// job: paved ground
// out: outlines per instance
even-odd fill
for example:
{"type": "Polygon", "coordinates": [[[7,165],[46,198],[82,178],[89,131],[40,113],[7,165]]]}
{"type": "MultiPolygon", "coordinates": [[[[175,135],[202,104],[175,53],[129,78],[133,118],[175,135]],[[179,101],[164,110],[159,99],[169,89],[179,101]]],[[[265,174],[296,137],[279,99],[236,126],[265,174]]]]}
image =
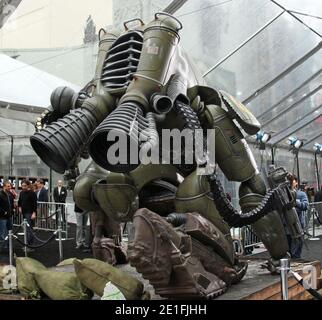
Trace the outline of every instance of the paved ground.
{"type": "MultiPolygon", "coordinates": [[[[54,266],[59,263],[59,242],[54,240],[42,248],[37,248],[34,252],[28,253],[28,256],[37,260],[44,264],[46,267],[50,267],[54,266]]],[[[76,242],[75,244],[76,224],[69,224],[69,233],[68,237],[73,239],[63,241],[63,259],[71,258],[75,257],[81,259],[92,257],[91,253],[83,253],[82,250],[75,250],[76,242]]],[[[36,233],[39,238],[43,240],[49,239],[52,234],[52,232],[37,230],[36,233]]],[[[18,256],[24,256],[23,247],[16,241],[14,241],[14,253],[18,256]]],[[[0,254],[0,263],[8,263],[8,255],[0,254]]],[[[23,236],[19,236],[19,239],[23,240],[23,236]]],[[[36,245],[40,243],[35,243],[36,245]]]]}
{"type": "MultiPolygon", "coordinates": [[[[56,266],[59,262],[59,247],[57,241],[53,241],[45,246],[34,251],[35,252],[28,253],[28,256],[35,259],[39,261],[49,268],[56,266]]],[[[85,253],[80,250],[75,249],[76,224],[69,224],[69,233],[67,237],[74,238],[63,242],[63,253],[64,259],[71,258],[78,258],[80,259],[91,258],[92,256],[91,252],[87,252],[85,253]]],[[[128,264],[124,265],[117,266],[122,270],[135,277],[141,280],[144,284],[145,290],[150,292],[152,299],[163,299],[160,297],[155,295],[153,288],[148,281],[142,278],[140,274],[137,273],[135,269],[128,264]]],[[[52,232],[37,230],[36,233],[38,237],[42,240],[49,239],[52,234],[52,232]]],[[[14,241],[14,253],[18,256],[24,256],[23,247],[16,241],[14,241]]],[[[0,264],[9,264],[9,259],[7,254],[0,254],[0,264]]],[[[56,268],[56,270],[67,271],[73,271],[73,266],[62,267],[56,268]]],[[[23,236],[19,236],[19,239],[23,240],[23,236]]],[[[96,296],[93,298],[98,299],[96,296]]]]}
{"type": "MultiPolygon", "coordinates": [[[[322,236],[320,236],[315,238],[319,240],[305,240],[305,241],[302,252],[302,257],[303,259],[312,261],[313,260],[319,260],[322,266],[322,236]]],[[[268,258],[269,256],[267,252],[267,251],[256,254],[251,255],[254,257],[261,258],[268,258]]]]}
{"type": "MultiPolygon", "coordinates": [[[[53,241],[44,247],[38,249],[34,252],[27,255],[43,263],[47,267],[52,267],[59,263],[59,258],[58,241],[53,241]]],[[[69,237],[74,238],[63,242],[63,251],[64,259],[75,257],[81,259],[92,257],[90,252],[85,253],[80,250],[75,249],[75,240],[76,227],[74,224],[70,224],[69,231],[69,237]]],[[[306,260],[318,260],[322,263],[322,236],[318,236],[316,240],[306,240],[306,244],[303,248],[302,258],[306,260]]],[[[135,269],[128,265],[120,265],[118,267],[131,275],[140,279],[144,284],[146,289],[151,293],[152,299],[160,299],[160,297],[155,295],[153,289],[146,280],[142,278],[140,274],[137,273],[135,269]]],[[[260,269],[258,264],[250,262],[249,269],[242,282],[248,289],[249,285],[247,284],[258,272],[262,274],[268,272],[260,269]]],[[[267,252],[263,252],[247,256],[252,260],[260,260],[264,261],[268,256],[267,252]]],[[[24,256],[23,248],[15,240],[14,251],[17,256],[24,256]]],[[[52,233],[44,231],[37,231],[37,236],[44,240],[49,238],[52,233]]],[[[8,255],[0,255],[0,264],[8,264],[8,255]]],[[[224,295],[219,298],[221,299],[225,299],[224,295]]],[[[22,239],[21,235],[19,239],[22,239]]]]}

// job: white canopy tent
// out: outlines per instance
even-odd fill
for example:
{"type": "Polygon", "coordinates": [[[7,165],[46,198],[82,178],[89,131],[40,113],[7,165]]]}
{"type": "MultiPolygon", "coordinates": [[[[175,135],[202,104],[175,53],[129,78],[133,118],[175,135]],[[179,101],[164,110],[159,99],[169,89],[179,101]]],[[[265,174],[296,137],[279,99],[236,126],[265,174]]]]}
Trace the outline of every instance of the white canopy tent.
{"type": "Polygon", "coordinates": [[[0,117],[28,122],[34,122],[37,115],[43,112],[44,108],[47,108],[50,104],[50,96],[53,90],[60,86],[68,86],[76,91],[80,91],[80,87],[47,73],[32,66],[16,60],[4,54],[0,54],[0,117]]]}

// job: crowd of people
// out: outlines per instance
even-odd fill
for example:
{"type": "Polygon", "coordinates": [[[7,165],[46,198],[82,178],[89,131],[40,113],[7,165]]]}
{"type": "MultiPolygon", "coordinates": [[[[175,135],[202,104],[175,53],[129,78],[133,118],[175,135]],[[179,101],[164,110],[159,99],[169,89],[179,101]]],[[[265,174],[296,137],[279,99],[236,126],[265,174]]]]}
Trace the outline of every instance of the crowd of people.
{"type": "MultiPolygon", "coordinates": [[[[286,231],[289,247],[289,251],[292,259],[300,259],[302,254],[302,250],[304,241],[304,237],[306,230],[306,213],[309,208],[309,204],[313,202],[317,203],[322,201],[322,185],[320,190],[315,193],[313,188],[308,185],[307,181],[302,181],[300,186],[298,182],[298,178],[294,175],[289,175],[290,186],[295,194],[295,206],[296,210],[303,233],[303,237],[295,239],[291,237],[290,234],[286,227],[286,231]]],[[[322,209],[322,207],[318,207],[318,211],[322,209]]],[[[312,218],[315,219],[315,217],[312,218]]]]}
{"type": "MultiPolygon", "coordinates": [[[[19,197],[13,188],[10,181],[5,181],[0,192],[0,251],[8,251],[8,241],[5,240],[8,234],[9,230],[12,230],[12,225],[13,215],[17,213],[22,215],[23,219],[26,219],[29,226],[27,229],[27,241],[30,246],[33,243],[34,239],[32,231],[36,217],[37,216],[38,202],[49,202],[48,192],[42,179],[38,179],[34,185],[28,180],[23,180],[21,184],[21,190],[19,197]]],[[[27,249],[30,251],[33,249],[27,249]]]]}
{"type": "MultiPolygon", "coordinates": [[[[29,245],[33,245],[34,239],[32,230],[38,213],[42,216],[48,216],[45,211],[49,208],[45,206],[49,201],[48,191],[45,187],[45,183],[42,179],[38,179],[34,184],[27,180],[23,180],[21,184],[21,191],[18,197],[10,181],[5,181],[0,192],[0,253],[8,251],[8,241],[5,240],[13,225],[12,220],[15,213],[20,214],[27,222],[29,226],[27,234],[27,241],[29,245]]],[[[304,181],[299,187],[297,177],[293,175],[289,175],[290,187],[294,192],[296,199],[295,206],[301,226],[304,233],[305,227],[305,212],[307,211],[310,202],[322,202],[322,185],[320,190],[314,194],[309,186],[304,181]]],[[[82,210],[75,205],[74,210],[76,217],[76,249],[81,249],[84,251],[90,251],[90,246],[89,242],[90,238],[89,228],[87,226],[91,214],[82,210]]],[[[63,223],[67,223],[65,208],[66,199],[68,194],[67,189],[63,184],[63,180],[58,180],[57,185],[53,191],[53,196],[56,208],[56,212],[60,212],[60,216],[63,223]]],[[[304,238],[292,238],[286,226],[286,231],[289,247],[289,251],[292,258],[297,259],[301,258],[304,238]]],[[[56,221],[58,226],[58,214],[56,214],[56,221]]],[[[32,249],[27,250],[32,251],[32,249]]]]}
{"type": "Polygon", "coordinates": [[[12,230],[12,216],[15,208],[14,201],[17,195],[12,188],[10,181],[5,181],[2,186],[2,190],[0,190],[0,253],[3,251],[8,249],[8,245],[6,239],[8,232],[8,230],[12,230]]]}
{"type": "MultiPolygon", "coordinates": [[[[48,217],[48,208],[49,196],[48,191],[43,180],[39,179],[34,183],[26,179],[21,182],[21,192],[17,194],[10,181],[4,181],[0,193],[0,253],[8,251],[8,242],[6,239],[10,230],[12,230],[13,224],[13,218],[16,213],[20,215],[28,222],[27,235],[27,244],[31,246],[34,242],[33,229],[35,222],[37,216],[48,217]]],[[[89,213],[83,211],[75,206],[76,224],[76,249],[81,249],[84,251],[90,251],[89,238],[89,229],[87,226],[89,217],[89,213]]],[[[57,185],[53,191],[53,197],[55,204],[55,217],[57,225],[60,217],[62,223],[67,224],[65,205],[68,193],[67,189],[63,184],[63,180],[58,180],[57,185]]],[[[29,252],[34,250],[27,248],[29,252]]]]}

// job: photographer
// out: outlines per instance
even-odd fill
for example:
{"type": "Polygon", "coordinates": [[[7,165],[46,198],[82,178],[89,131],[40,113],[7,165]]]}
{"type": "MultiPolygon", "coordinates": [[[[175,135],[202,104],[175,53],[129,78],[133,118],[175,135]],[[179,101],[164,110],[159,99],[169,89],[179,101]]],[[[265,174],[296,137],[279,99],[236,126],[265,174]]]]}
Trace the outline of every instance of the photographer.
{"type": "Polygon", "coordinates": [[[320,190],[316,192],[316,193],[314,197],[314,202],[322,202],[322,184],[320,187],[320,190]]]}
{"type": "MultiPolygon", "coordinates": [[[[290,178],[291,185],[292,191],[293,189],[296,193],[296,205],[295,207],[302,227],[304,230],[305,224],[305,219],[304,214],[307,209],[309,204],[307,195],[305,192],[298,189],[298,180],[296,176],[294,176],[290,178]]],[[[288,239],[291,256],[293,258],[297,259],[301,258],[302,249],[303,245],[303,241],[299,239],[298,238],[295,242],[288,234],[288,239]]]]}
{"type": "Polygon", "coordinates": [[[303,181],[300,186],[299,189],[304,192],[306,193],[308,200],[309,204],[310,203],[314,201],[314,188],[315,187],[309,186],[307,181],[303,181]]]}
{"type": "Polygon", "coordinates": [[[7,250],[8,248],[8,244],[6,240],[5,239],[8,234],[8,228],[7,230],[8,221],[9,217],[10,219],[10,200],[5,190],[1,189],[0,192],[0,253],[7,250]]]}
{"type": "Polygon", "coordinates": [[[322,223],[322,184],[320,187],[320,190],[317,191],[314,197],[314,201],[315,203],[314,205],[316,210],[317,210],[318,217],[318,221],[321,225],[322,223]]]}

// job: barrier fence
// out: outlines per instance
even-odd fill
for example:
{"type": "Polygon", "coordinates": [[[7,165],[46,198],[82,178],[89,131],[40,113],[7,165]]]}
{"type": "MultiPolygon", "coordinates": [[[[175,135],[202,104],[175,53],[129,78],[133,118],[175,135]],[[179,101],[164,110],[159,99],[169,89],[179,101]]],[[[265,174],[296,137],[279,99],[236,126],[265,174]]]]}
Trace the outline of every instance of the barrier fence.
{"type": "Polygon", "coordinates": [[[33,222],[33,226],[30,225],[31,221],[28,222],[17,210],[12,217],[12,223],[16,228],[15,234],[11,229],[7,238],[9,245],[9,257],[10,265],[12,264],[13,248],[13,240],[19,242],[24,248],[25,256],[27,256],[28,251],[46,246],[50,241],[58,240],[59,258],[61,262],[63,259],[63,241],[68,239],[68,222],[71,222],[74,210],[74,203],[68,203],[42,202],[37,202],[37,211],[36,218],[33,222]],[[53,232],[49,238],[45,240],[43,239],[39,239],[37,235],[33,230],[38,230],[52,231],[53,232]],[[30,244],[28,239],[30,234],[37,244],[30,244]],[[23,236],[23,240],[17,236],[23,236]]]}
{"type": "MultiPolygon", "coordinates": [[[[61,226],[61,231],[64,238],[68,239],[68,221],[70,221],[74,213],[74,204],[72,203],[38,202],[37,212],[37,216],[35,220],[34,229],[53,231],[57,231],[61,226]]],[[[322,234],[322,202],[313,202],[309,204],[308,210],[304,214],[304,229],[305,239],[313,239],[317,236],[322,234]]],[[[240,243],[245,254],[251,254],[254,248],[261,245],[261,241],[254,232],[251,226],[246,226],[241,228],[232,228],[231,232],[233,239],[237,239],[240,243]]],[[[16,213],[13,217],[13,225],[17,226],[21,226],[23,221],[22,215],[16,213]]],[[[125,236],[127,233],[125,229],[125,236]]]]}
{"type": "Polygon", "coordinates": [[[304,266],[302,270],[305,274],[308,270],[308,276],[305,277],[300,275],[297,271],[292,270],[291,265],[289,259],[280,259],[280,267],[278,267],[279,271],[280,271],[281,295],[282,300],[289,300],[288,285],[289,287],[288,277],[288,273],[290,273],[303,288],[310,293],[315,300],[322,300],[322,296],[317,290],[317,278],[316,269],[312,266],[304,266]]]}
{"type": "Polygon", "coordinates": [[[310,238],[312,237],[316,237],[316,235],[320,235],[322,230],[322,202],[311,202],[308,209],[305,213],[304,220],[304,230],[305,236],[310,238]]]}
{"type": "MultiPolygon", "coordinates": [[[[57,231],[60,225],[64,238],[68,238],[68,222],[70,217],[74,212],[74,205],[70,203],[41,202],[37,202],[37,213],[36,218],[34,222],[34,229],[50,231],[57,231]]],[[[13,215],[12,221],[14,226],[18,226],[22,225],[23,220],[23,216],[17,213],[13,215]]]]}

